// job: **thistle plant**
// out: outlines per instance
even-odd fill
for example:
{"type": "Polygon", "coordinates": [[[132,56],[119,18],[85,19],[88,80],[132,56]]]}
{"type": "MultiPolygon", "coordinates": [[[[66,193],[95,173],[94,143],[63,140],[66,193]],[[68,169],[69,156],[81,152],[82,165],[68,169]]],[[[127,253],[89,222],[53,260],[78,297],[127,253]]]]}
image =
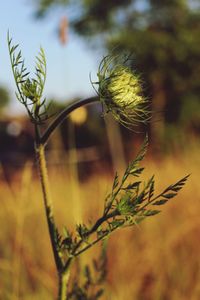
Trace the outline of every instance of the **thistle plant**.
{"type": "Polygon", "coordinates": [[[161,206],[165,204],[177,195],[184,185],[188,177],[186,176],[174,184],[170,185],[159,194],[155,194],[155,180],[153,175],[146,183],[139,180],[144,168],[139,165],[144,158],[148,145],[148,138],[147,135],[135,159],[129,163],[124,173],[120,178],[116,172],[110,191],[107,196],[104,203],[104,208],[100,216],[95,220],[93,224],[77,224],[73,232],[71,232],[65,226],[62,233],[57,229],[49,185],[48,172],[45,157],[45,148],[51,135],[69,114],[75,109],[81,106],[98,101],[102,103],[105,112],[111,112],[116,120],[130,128],[138,122],[144,122],[148,120],[150,115],[148,108],[147,101],[143,96],[139,77],[128,68],[124,62],[116,64],[112,56],[108,56],[103,59],[100,65],[98,72],[97,92],[98,96],[78,101],[71,104],[54,118],[47,127],[47,123],[51,117],[48,112],[48,106],[46,98],[43,98],[43,93],[46,77],[46,66],[45,53],[41,47],[39,53],[36,57],[35,74],[33,78],[25,67],[25,63],[20,50],[18,50],[18,45],[14,45],[8,33],[8,45],[12,69],[17,89],[16,95],[18,99],[25,107],[29,117],[35,128],[35,150],[43,196],[47,222],[51,244],[58,276],[58,300],[75,299],[88,299],[92,300],[100,298],[103,291],[98,287],[105,275],[105,248],[103,247],[103,254],[98,261],[94,261],[93,266],[98,274],[96,282],[92,277],[90,268],[86,265],[85,272],[86,282],[81,286],[76,278],[74,280],[71,289],[69,286],[69,280],[74,261],[83,253],[96,244],[107,240],[111,233],[122,228],[135,226],[145,219],[159,213],[161,206]],[[95,287],[90,294],[90,286],[95,286],[95,287]]]}

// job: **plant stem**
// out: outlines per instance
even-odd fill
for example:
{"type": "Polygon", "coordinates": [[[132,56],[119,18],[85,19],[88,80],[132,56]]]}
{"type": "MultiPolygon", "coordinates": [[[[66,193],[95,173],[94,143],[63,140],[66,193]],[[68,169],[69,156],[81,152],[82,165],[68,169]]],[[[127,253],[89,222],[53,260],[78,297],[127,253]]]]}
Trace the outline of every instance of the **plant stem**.
{"type": "Polygon", "coordinates": [[[69,279],[69,270],[68,270],[64,272],[61,272],[59,275],[59,285],[58,300],[67,300],[67,287],[69,279]]]}
{"type": "Polygon", "coordinates": [[[102,235],[86,246],[74,254],[74,257],[80,256],[79,255],[87,250],[93,246],[97,243],[105,238],[111,234],[111,232],[112,232],[118,228],[119,227],[113,227],[113,228],[106,232],[102,235]]]}
{"type": "Polygon", "coordinates": [[[58,300],[67,300],[67,286],[69,278],[69,268],[71,261],[71,259],[64,265],[60,256],[58,243],[57,240],[57,229],[55,225],[54,215],[53,210],[53,206],[50,192],[48,175],[45,156],[45,146],[49,138],[54,131],[64,120],[71,112],[77,108],[90,103],[97,101],[99,99],[96,97],[93,97],[75,102],[70,105],[58,115],[55,119],[49,126],[43,134],[42,136],[38,126],[36,123],[35,125],[36,147],[35,145],[36,157],[40,176],[40,180],[42,188],[45,209],[48,226],[51,243],[52,248],[55,262],[58,274],[59,280],[58,300]]]}
{"type": "Polygon", "coordinates": [[[110,213],[111,214],[103,215],[103,217],[99,218],[97,221],[89,231],[87,234],[88,234],[88,236],[93,233],[97,231],[97,230],[101,225],[103,223],[111,218],[119,215],[119,213],[117,209],[115,209],[115,210],[110,213]]]}
{"type": "Polygon", "coordinates": [[[46,215],[48,226],[51,243],[55,261],[58,274],[62,268],[62,261],[60,257],[59,256],[59,251],[57,243],[57,233],[54,218],[52,201],[50,192],[48,175],[47,171],[46,162],[45,158],[44,145],[40,144],[36,144],[36,157],[40,176],[40,180],[42,188],[44,203],[46,215]]]}
{"type": "Polygon", "coordinates": [[[73,103],[65,108],[53,121],[46,130],[43,134],[40,139],[40,143],[44,145],[46,144],[50,136],[54,131],[64,120],[72,111],[80,107],[90,103],[98,101],[98,97],[90,97],[73,103]]]}

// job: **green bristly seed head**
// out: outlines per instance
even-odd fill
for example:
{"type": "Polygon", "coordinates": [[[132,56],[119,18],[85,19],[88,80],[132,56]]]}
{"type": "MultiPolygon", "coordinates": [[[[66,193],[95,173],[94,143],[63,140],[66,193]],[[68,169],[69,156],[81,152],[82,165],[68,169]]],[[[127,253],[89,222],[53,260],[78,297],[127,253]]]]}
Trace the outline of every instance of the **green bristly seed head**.
{"type": "Polygon", "coordinates": [[[116,119],[125,126],[130,128],[140,122],[145,122],[150,118],[150,113],[147,107],[147,102],[142,93],[142,89],[140,80],[138,76],[131,71],[128,67],[123,64],[114,64],[113,61],[114,58],[108,56],[102,60],[99,69],[98,76],[99,80],[98,85],[98,93],[101,101],[104,107],[106,112],[111,112],[116,119]]]}

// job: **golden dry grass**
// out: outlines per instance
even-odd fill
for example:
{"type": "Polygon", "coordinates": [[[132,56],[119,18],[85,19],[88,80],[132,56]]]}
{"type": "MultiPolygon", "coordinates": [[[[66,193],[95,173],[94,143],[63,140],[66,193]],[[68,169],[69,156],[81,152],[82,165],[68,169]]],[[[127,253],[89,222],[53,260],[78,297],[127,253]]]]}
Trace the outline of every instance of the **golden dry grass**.
{"type": "MultiPolygon", "coordinates": [[[[163,208],[163,212],[159,215],[145,220],[140,226],[116,232],[111,238],[108,245],[108,274],[105,286],[106,291],[104,299],[115,300],[169,300],[200,300],[200,260],[199,256],[200,250],[200,192],[199,181],[200,173],[199,169],[200,161],[198,151],[194,149],[192,155],[186,152],[175,160],[172,156],[159,161],[146,160],[146,176],[156,175],[157,188],[158,192],[169,184],[174,183],[188,173],[193,173],[188,182],[179,195],[163,208]]],[[[56,274],[47,229],[39,183],[32,174],[31,166],[27,164],[18,181],[9,186],[3,181],[0,185],[0,199],[1,203],[0,220],[0,299],[6,300],[55,299],[56,291],[56,274]]],[[[100,212],[103,206],[103,200],[109,189],[110,178],[106,176],[95,175],[85,183],[80,184],[71,180],[64,169],[52,170],[50,178],[56,215],[60,227],[66,224],[72,228],[76,218],[85,220],[95,218],[100,212]]],[[[82,263],[88,261],[95,249],[82,257],[82,263]]]]}

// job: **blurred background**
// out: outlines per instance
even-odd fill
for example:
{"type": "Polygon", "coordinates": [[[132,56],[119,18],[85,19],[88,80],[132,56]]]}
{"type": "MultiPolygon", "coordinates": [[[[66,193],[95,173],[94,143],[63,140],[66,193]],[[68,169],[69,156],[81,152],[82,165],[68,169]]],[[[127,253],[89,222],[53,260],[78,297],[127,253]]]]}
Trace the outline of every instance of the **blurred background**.
{"type": "MultiPolygon", "coordinates": [[[[47,61],[47,79],[44,93],[52,104],[50,108],[52,113],[58,112],[73,100],[94,96],[95,92],[90,82],[90,75],[95,82],[98,66],[102,57],[114,49],[120,53],[127,52],[132,54],[132,67],[141,76],[145,96],[149,101],[153,115],[150,123],[132,132],[120,126],[109,115],[102,119],[102,106],[96,103],[74,111],[70,116],[54,134],[47,148],[47,157],[56,215],[60,228],[66,223],[71,229],[76,222],[86,222],[99,216],[103,208],[103,201],[110,188],[113,175],[117,169],[121,174],[129,161],[133,159],[138,150],[146,132],[150,133],[150,145],[144,164],[146,168],[144,180],[155,173],[157,184],[157,192],[189,173],[193,174],[186,186],[179,196],[164,208],[162,214],[146,221],[138,228],[130,229],[115,233],[108,244],[108,270],[104,299],[138,299],[143,300],[200,299],[200,268],[199,251],[200,223],[199,219],[200,205],[199,167],[200,163],[199,149],[200,115],[200,0],[106,0],[58,0],[8,0],[0,5],[0,62],[1,66],[0,83],[0,224],[0,299],[55,299],[56,291],[56,274],[48,236],[43,208],[42,197],[37,175],[34,157],[34,130],[26,115],[23,107],[17,101],[15,94],[15,87],[10,65],[6,36],[8,29],[15,43],[19,43],[28,69],[33,70],[35,59],[41,45],[45,49],[47,61]]],[[[91,253],[85,255],[80,262],[81,266],[89,260],[91,253]]]]}

